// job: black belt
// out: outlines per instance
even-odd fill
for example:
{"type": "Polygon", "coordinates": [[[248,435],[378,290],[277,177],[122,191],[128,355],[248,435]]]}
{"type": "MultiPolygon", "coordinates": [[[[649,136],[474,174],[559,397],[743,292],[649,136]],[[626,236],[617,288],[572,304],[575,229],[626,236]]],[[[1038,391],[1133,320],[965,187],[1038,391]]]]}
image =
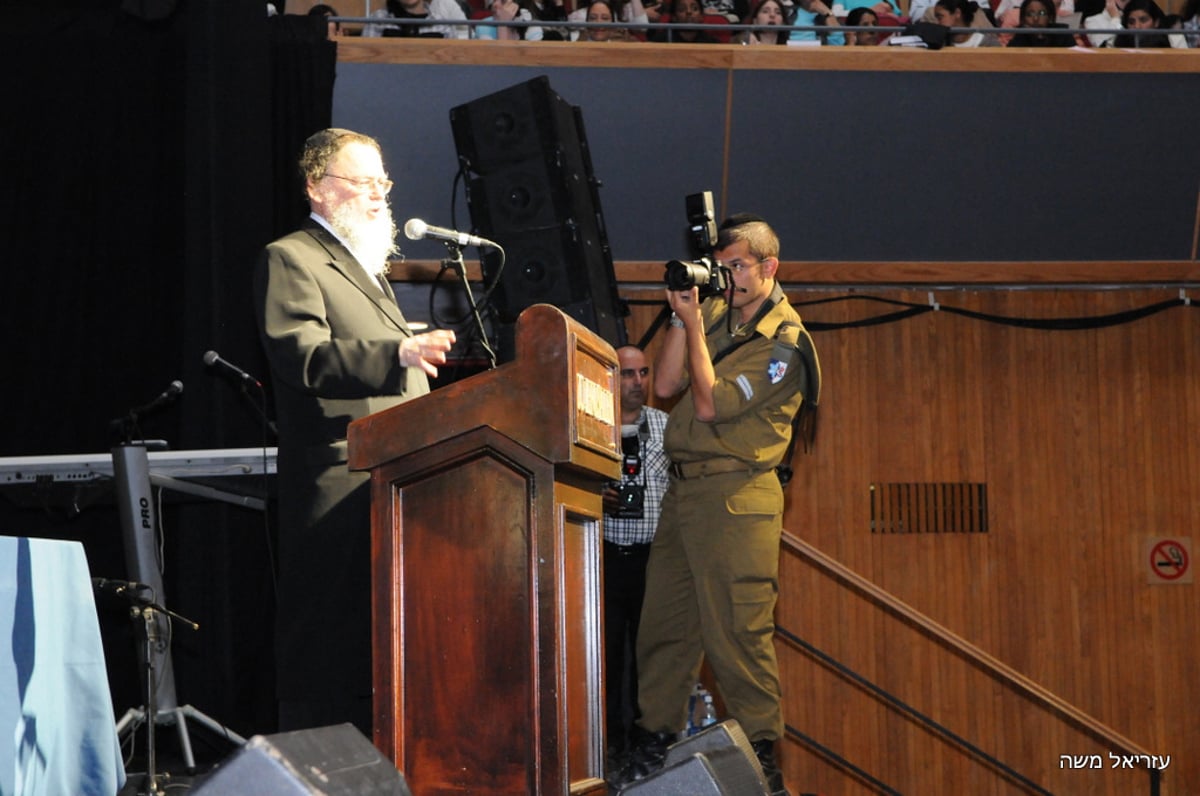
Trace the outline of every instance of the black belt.
{"type": "Polygon", "coordinates": [[[682,480],[706,477],[711,475],[738,472],[742,472],[748,475],[754,474],[757,470],[746,462],[730,457],[724,457],[694,462],[672,462],[669,467],[669,471],[672,476],[682,480]]]}
{"type": "Polygon", "coordinates": [[[606,548],[619,555],[626,556],[642,555],[648,553],[651,543],[636,543],[627,545],[623,545],[605,540],[604,544],[606,548]]]}

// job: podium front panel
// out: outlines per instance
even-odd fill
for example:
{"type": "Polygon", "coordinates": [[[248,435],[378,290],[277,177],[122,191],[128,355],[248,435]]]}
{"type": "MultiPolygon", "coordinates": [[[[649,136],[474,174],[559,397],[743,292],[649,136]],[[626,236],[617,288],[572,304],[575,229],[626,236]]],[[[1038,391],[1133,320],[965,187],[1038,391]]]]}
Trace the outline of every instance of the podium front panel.
{"type": "Polygon", "coordinates": [[[599,568],[601,506],[598,486],[572,475],[572,484],[558,484],[557,466],[494,430],[482,427],[372,470],[372,515],[375,659],[375,743],[404,773],[414,796],[473,794],[480,796],[603,793],[599,568]]]}

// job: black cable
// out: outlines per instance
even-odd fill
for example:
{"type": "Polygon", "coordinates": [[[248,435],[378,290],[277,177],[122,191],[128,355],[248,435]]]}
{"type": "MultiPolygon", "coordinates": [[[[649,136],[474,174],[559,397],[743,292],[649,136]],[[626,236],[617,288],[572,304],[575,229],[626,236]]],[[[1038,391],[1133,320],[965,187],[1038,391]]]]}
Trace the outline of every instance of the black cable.
{"type": "Polygon", "coordinates": [[[940,304],[921,304],[865,295],[855,295],[826,298],[792,304],[798,307],[857,300],[874,302],[908,308],[895,312],[847,322],[831,322],[805,321],[805,327],[813,332],[865,327],[894,322],[930,312],[941,311],[987,322],[1022,328],[1067,331],[1105,328],[1133,322],[1177,306],[1193,306],[1190,300],[1184,297],[1166,300],[1142,307],[1104,315],[1055,318],[1022,318],[992,314],[940,304]]]}

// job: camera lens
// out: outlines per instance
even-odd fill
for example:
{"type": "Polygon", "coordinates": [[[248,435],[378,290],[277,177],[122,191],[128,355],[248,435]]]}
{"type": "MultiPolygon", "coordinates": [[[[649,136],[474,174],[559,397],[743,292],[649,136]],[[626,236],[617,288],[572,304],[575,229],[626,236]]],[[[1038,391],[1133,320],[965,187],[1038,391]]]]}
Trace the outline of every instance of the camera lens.
{"type": "Polygon", "coordinates": [[[665,279],[668,289],[676,291],[689,290],[693,287],[703,287],[708,284],[710,277],[709,269],[701,264],[691,263],[673,259],[666,264],[665,279]]]}

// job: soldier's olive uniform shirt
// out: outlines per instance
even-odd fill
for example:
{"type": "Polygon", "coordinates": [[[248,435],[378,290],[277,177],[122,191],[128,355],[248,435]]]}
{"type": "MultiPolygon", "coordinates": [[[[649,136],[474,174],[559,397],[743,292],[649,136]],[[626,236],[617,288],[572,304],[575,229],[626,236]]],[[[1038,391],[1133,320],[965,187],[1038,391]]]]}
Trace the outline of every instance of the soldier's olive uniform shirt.
{"type": "Polygon", "coordinates": [[[685,463],[720,457],[733,457],[746,463],[748,468],[758,471],[772,469],[781,462],[790,440],[792,420],[801,405],[806,371],[795,349],[796,334],[804,334],[801,320],[776,283],[770,297],[776,304],[751,328],[729,334],[725,320],[727,302],[714,296],[701,307],[709,353],[715,359],[731,347],[735,348],[715,364],[716,382],[713,391],[716,419],[709,423],[696,420],[693,402],[685,395],[671,411],[664,437],[664,448],[672,462],[685,463]],[[776,340],[783,324],[790,324],[776,340]]]}

